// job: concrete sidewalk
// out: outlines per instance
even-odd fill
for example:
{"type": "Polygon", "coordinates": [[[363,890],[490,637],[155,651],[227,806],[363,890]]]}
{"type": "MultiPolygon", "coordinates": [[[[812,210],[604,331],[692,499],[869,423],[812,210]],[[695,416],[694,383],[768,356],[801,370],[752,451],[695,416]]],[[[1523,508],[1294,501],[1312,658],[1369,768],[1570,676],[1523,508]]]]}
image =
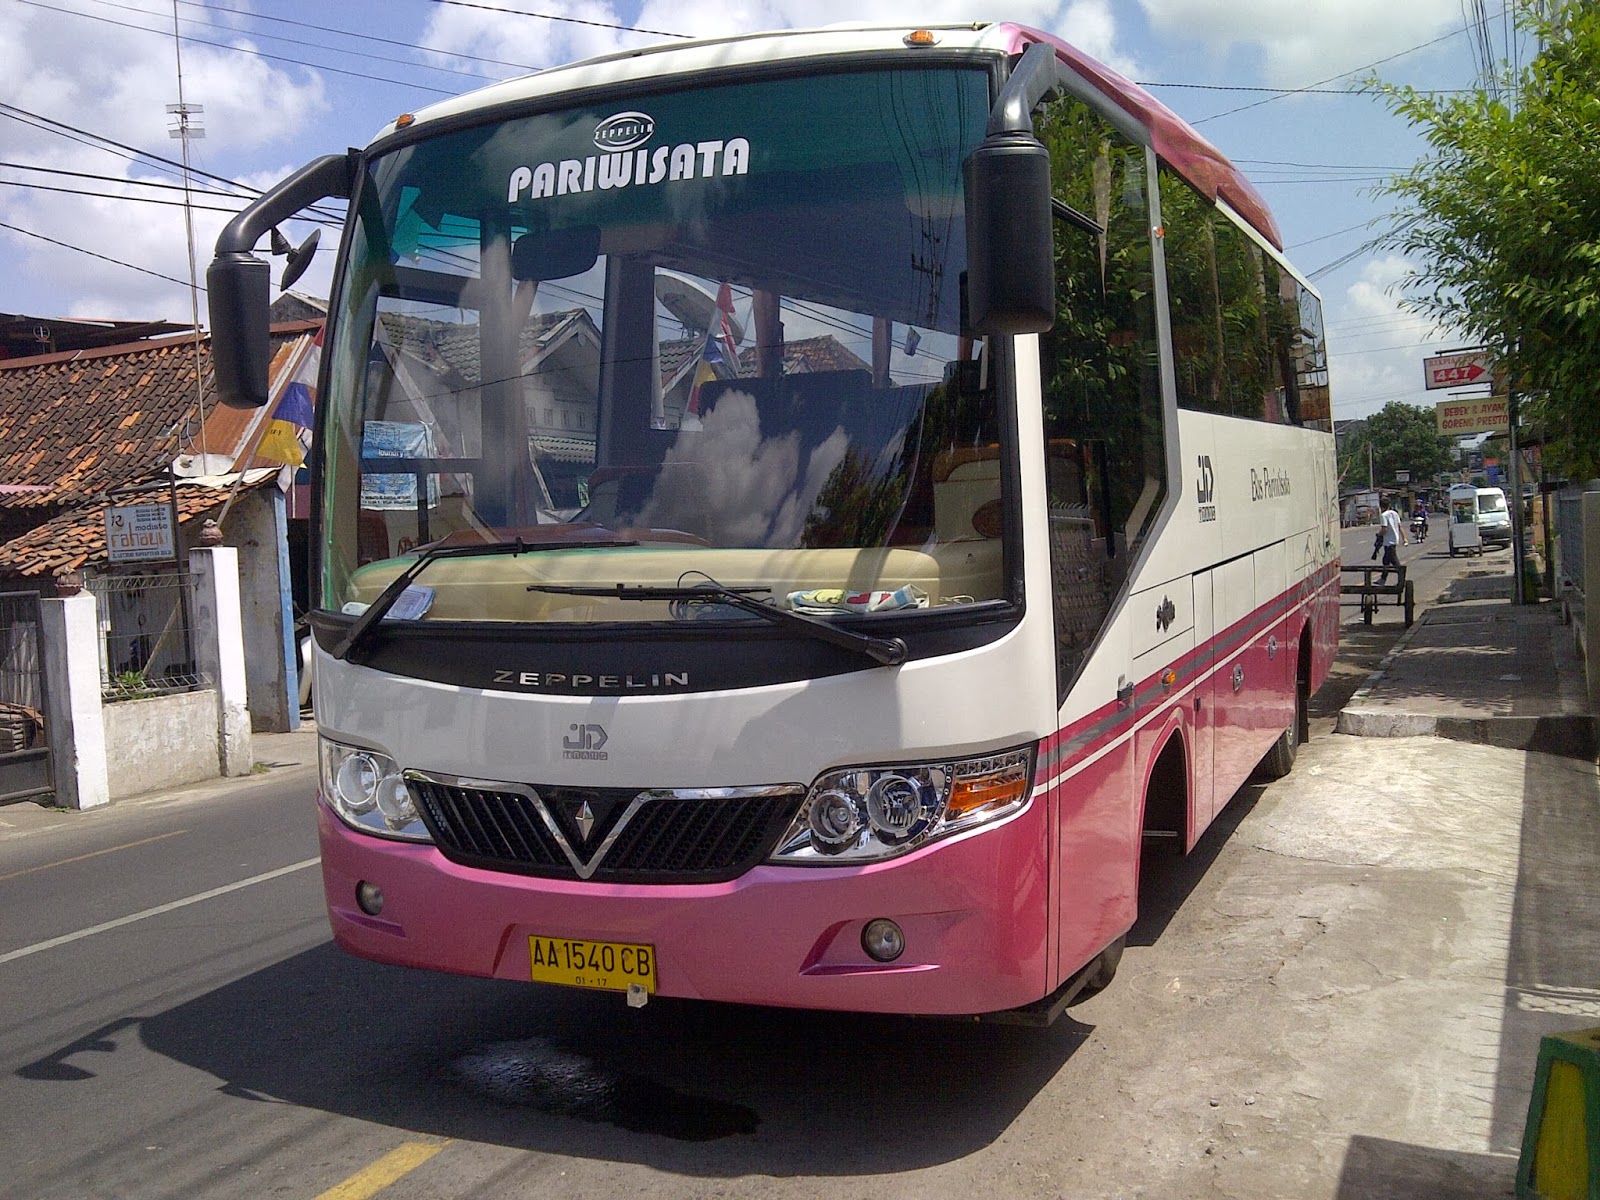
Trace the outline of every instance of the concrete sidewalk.
{"type": "Polygon", "coordinates": [[[1369,737],[1440,736],[1457,740],[1593,760],[1600,749],[1600,720],[1589,708],[1583,670],[1571,626],[1563,623],[1561,606],[1549,603],[1521,607],[1510,602],[1510,555],[1463,560],[1456,577],[1404,635],[1338,715],[1336,732],[1369,737]]]}

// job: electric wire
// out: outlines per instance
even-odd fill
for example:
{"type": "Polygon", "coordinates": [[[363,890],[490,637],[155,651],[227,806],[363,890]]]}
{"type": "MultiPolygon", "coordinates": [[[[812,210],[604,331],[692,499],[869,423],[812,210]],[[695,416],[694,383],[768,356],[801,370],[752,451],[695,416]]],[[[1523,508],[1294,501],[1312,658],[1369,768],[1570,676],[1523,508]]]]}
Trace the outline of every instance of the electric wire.
{"type": "MultiPolygon", "coordinates": [[[[353,78],[429,92],[445,96],[456,96],[458,92],[414,82],[407,82],[368,73],[304,61],[251,48],[184,35],[180,40],[193,44],[211,47],[353,78]]],[[[122,28],[151,33],[164,38],[168,36],[165,31],[46,3],[41,0],[13,0],[13,2],[31,7],[78,17],[122,28]]]]}
{"type": "MultiPolygon", "coordinates": [[[[0,227],[39,240],[135,271],[171,282],[186,288],[190,286],[189,281],[180,279],[81,247],[72,245],[1,220],[0,227]]],[[[199,286],[200,291],[206,290],[203,286],[199,286]]]]}
{"type": "MultiPolygon", "coordinates": [[[[493,76],[482,72],[470,71],[348,48],[338,48],[315,42],[256,31],[241,30],[237,26],[187,16],[180,18],[185,24],[222,30],[251,37],[319,50],[325,50],[391,63],[459,75],[478,80],[498,80],[501,76],[493,76]]],[[[104,7],[150,16],[165,16],[152,10],[133,5],[118,3],[114,0],[86,0],[104,7]]],[[[241,10],[226,10],[234,13],[241,10]]],[[[324,30],[337,33],[342,31],[324,30]]]]}
{"type": "Polygon", "coordinates": [[[474,3],[469,0],[430,0],[437,4],[540,19],[627,32],[634,32],[683,39],[692,39],[695,35],[567,16],[533,12],[482,3],[474,3]]]}
{"type": "MultiPolygon", "coordinates": [[[[206,3],[202,0],[178,0],[183,6],[233,14],[251,20],[272,22],[367,41],[453,57],[466,61],[479,62],[487,65],[508,67],[524,72],[536,69],[533,65],[472,54],[463,51],[444,49],[406,40],[390,38],[250,11],[218,4],[206,3]]],[[[315,46],[319,43],[306,43],[315,46]]]]}
{"type": "MultiPolygon", "coordinates": [[[[1462,29],[1455,29],[1444,35],[1410,47],[1356,68],[1348,70],[1279,95],[1272,96],[1189,122],[1196,126],[1258,107],[1292,95],[1308,93],[1313,89],[1362,72],[1370,71],[1376,67],[1461,35],[1462,29]]],[[[1353,96],[1360,92],[1351,92],[1353,96]]]]}

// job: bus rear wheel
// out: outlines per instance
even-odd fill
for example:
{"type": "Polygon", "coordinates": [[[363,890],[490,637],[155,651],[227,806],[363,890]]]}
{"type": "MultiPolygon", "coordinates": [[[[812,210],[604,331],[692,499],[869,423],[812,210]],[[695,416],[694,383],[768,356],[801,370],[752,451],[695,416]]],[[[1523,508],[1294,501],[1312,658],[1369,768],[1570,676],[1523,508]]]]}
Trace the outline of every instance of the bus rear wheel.
{"type": "Polygon", "coordinates": [[[1309,709],[1309,682],[1304,662],[1297,674],[1295,689],[1295,711],[1291,722],[1261,761],[1256,773],[1259,778],[1269,781],[1281,779],[1291,772],[1301,743],[1308,733],[1309,709]]]}

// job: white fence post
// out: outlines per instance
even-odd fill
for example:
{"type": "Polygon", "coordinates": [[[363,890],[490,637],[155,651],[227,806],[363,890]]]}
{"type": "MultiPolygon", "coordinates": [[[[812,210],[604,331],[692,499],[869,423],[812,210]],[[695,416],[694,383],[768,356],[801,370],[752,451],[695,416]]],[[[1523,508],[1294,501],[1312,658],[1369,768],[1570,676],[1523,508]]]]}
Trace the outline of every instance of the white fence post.
{"type": "Polygon", "coordinates": [[[237,550],[231,547],[219,546],[191,550],[189,557],[191,579],[194,651],[202,673],[211,681],[217,696],[219,768],[223,776],[249,775],[253,764],[251,726],[248,709],[237,550]]]}
{"type": "Polygon", "coordinates": [[[106,745],[102,711],[100,663],[100,634],[96,598],[88,592],[40,601],[42,656],[45,675],[45,733],[51,756],[56,802],[63,807],[85,809],[107,804],[110,798],[106,745]]]}

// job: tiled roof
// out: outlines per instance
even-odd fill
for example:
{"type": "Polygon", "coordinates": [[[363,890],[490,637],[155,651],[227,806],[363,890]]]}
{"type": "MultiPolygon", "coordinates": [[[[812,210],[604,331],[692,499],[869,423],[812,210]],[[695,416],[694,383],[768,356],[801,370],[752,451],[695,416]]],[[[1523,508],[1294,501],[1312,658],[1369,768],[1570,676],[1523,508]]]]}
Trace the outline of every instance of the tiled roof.
{"type": "MultiPolygon", "coordinates": [[[[40,490],[0,492],[0,508],[46,508],[85,502],[111,488],[165,473],[178,451],[198,448],[194,339],[186,336],[114,347],[0,362],[0,484],[40,490]]],[[[201,373],[209,397],[211,374],[209,337],[203,337],[199,345],[201,373]]],[[[274,336],[279,345],[316,326],[276,326],[274,336]]],[[[214,452],[228,453],[224,429],[206,429],[214,452]]],[[[207,401],[206,414],[226,426],[235,415],[207,401]]]]}
{"type": "MultiPolygon", "coordinates": [[[[464,380],[476,381],[481,374],[478,326],[439,321],[408,314],[385,312],[377,317],[390,346],[424,362],[447,366],[464,380]]],[[[588,313],[581,308],[534,315],[519,334],[519,346],[524,365],[536,359],[569,332],[585,331],[598,349],[599,335],[588,313]]]]}
{"type": "MultiPolygon", "coordinates": [[[[851,351],[831,334],[817,337],[789,341],[784,344],[783,369],[785,375],[852,370],[871,370],[871,364],[851,351]]],[[[740,352],[740,375],[753,376],[756,370],[756,349],[749,347],[740,352]]]]}
{"type": "MultiPolygon", "coordinates": [[[[104,564],[107,554],[105,524],[106,504],[96,503],[51,519],[27,533],[0,545],[0,576],[46,576],[91,564],[104,564]]],[[[231,494],[231,488],[182,482],[176,490],[180,526],[187,528],[220,510],[231,494]]],[[[167,502],[170,492],[157,488],[137,497],[122,497],[118,504],[167,502]]],[[[276,480],[272,473],[265,473],[253,482],[240,485],[246,489],[272,485],[276,480]]]]}

